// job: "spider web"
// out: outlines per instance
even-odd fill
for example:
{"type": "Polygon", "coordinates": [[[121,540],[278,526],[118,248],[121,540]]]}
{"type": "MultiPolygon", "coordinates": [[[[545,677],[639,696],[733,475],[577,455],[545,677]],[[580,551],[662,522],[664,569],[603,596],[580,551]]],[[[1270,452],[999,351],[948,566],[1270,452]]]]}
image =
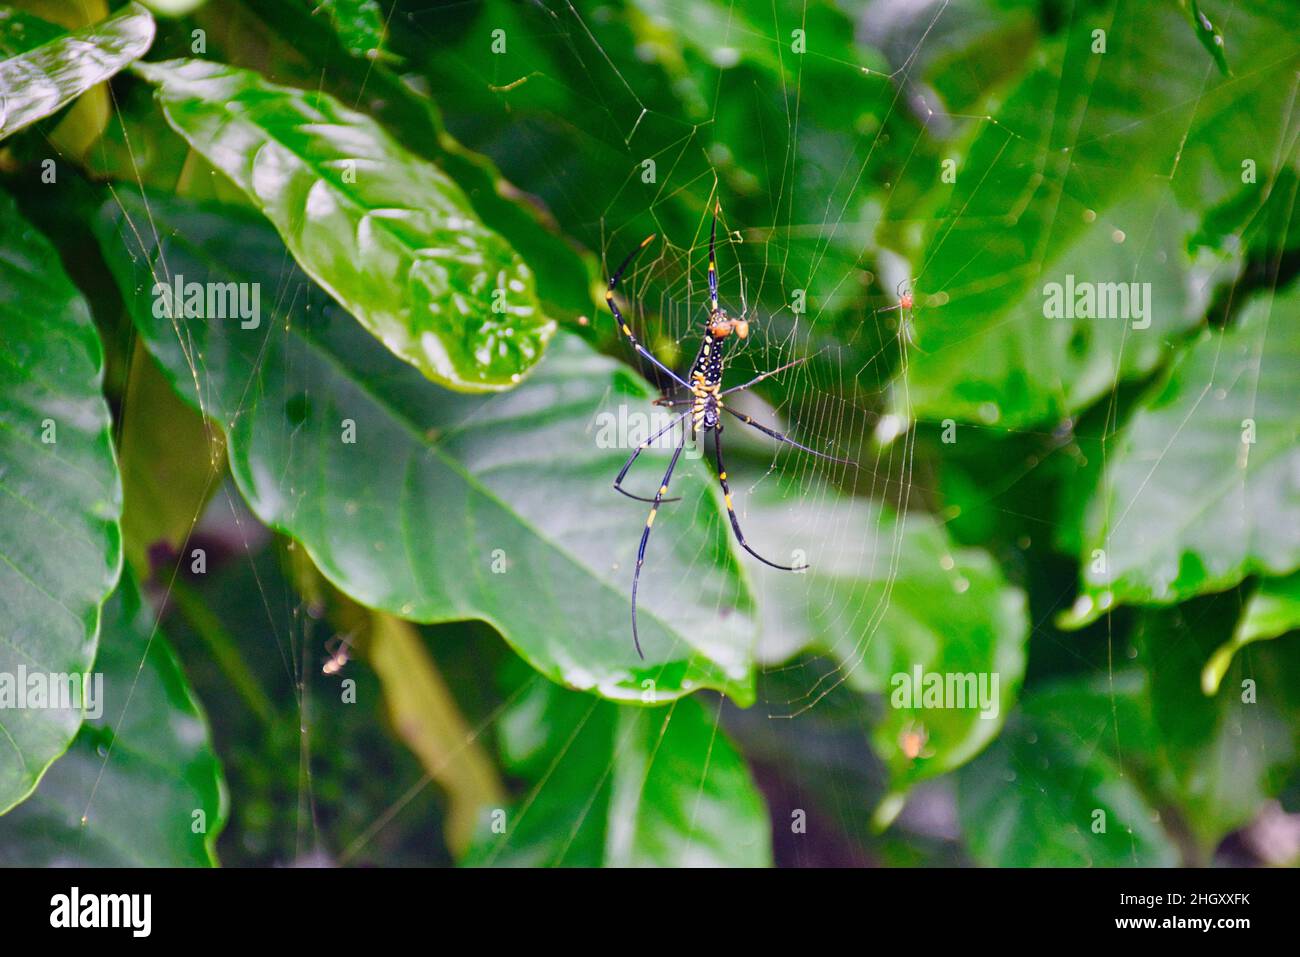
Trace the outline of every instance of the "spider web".
{"type": "MultiPolygon", "coordinates": [[[[718,728],[807,722],[815,718],[866,657],[893,599],[909,514],[942,498],[930,476],[915,476],[917,432],[882,416],[884,384],[906,367],[913,346],[909,323],[924,324],[926,308],[998,280],[994,277],[963,276],[962,285],[931,291],[925,284],[930,261],[908,264],[872,239],[881,208],[858,201],[903,178],[913,154],[885,153],[900,116],[924,129],[956,126],[995,127],[1010,141],[1024,136],[990,115],[952,113],[911,77],[937,31],[956,11],[948,0],[918,3],[920,29],[873,68],[847,59],[833,61],[848,85],[870,77],[878,81],[870,111],[878,122],[836,144],[809,143],[802,121],[809,100],[838,94],[804,80],[805,64],[822,55],[812,39],[804,56],[790,53],[791,32],[807,23],[809,10],[792,22],[773,7],[770,20],[744,20],[725,2],[708,38],[718,64],[714,85],[699,84],[705,114],[691,118],[659,109],[626,68],[625,53],[607,46],[603,9],[561,1],[531,4],[537,36],[565,66],[563,72],[510,76],[498,58],[464,65],[504,97],[516,83],[555,84],[583,95],[600,136],[578,137],[583,146],[622,154],[628,174],[622,183],[552,183],[573,206],[559,215],[597,209],[587,227],[607,274],[650,231],[659,236],[626,273],[619,292],[638,337],[671,368],[683,373],[699,341],[708,298],[705,270],[714,205],[722,206],[718,226],[719,296],[729,314],[750,317],[750,335],[731,353],[724,388],[799,359],[808,360],[737,398],[738,409],[829,455],[852,455],[861,465],[856,471],[777,444],[732,422],[724,433],[738,520],[757,551],[783,563],[800,547],[815,570],[821,551],[860,553],[859,576],[883,582],[875,598],[820,626],[836,636],[830,646],[797,655],[766,622],[754,648],[765,672],[755,713],[723,720],[727,709],[709,704],[718,728]],[[741,219],[732,213],[738,184],[717,131],[728,67],[757,45],[778,59],[779,88],[760,91],[784,110],[784,129],[779,141],[760,143],[766,180],[749,186],[745,208],[766,207],[766,217],[741,219]],[[899,520],[863,529],[842,523],[840,504],[850,496],[889,503],[899,520]],[[672,144],[646,152],[640,146],[650,126],[680,129],[672,144]],[[627,195],[642,196],[638,217],[625,216],[627,195]],[[693,222],[682,222],[683,195],[698,212],[693,222]],[[915,291],[914,309],[900,307],[899,290],[915,291]],[[801,309],[793,305],[795,290],[813,291],[801,309]],[[643,181],[647,159],[655,164],[655,182],[643,181]],[[769,526],[762,517],[782,514],[793,519],[769,526]]],[[[370,806],[342,841],[318,819],[313,764],[325,641],[335,633],[285,580],[269,580],[256,559],[269,537],[214,466],[218,492],[192,525],[198,534],[208,525],[230,531],[256,586],[250,601],[271,638],[300,717],[297,859],[355,863],[369,860],[397,820],[428,799],[434,778],[408,764],[409,785],[382,807],[370,806]]],[[[842,832],[854,832],[871,811],[859,797],[861,779],[843,766],[860,763],[856,742],[828,741],[827,774],[842,832]]],[[[462,748],[478,747],[491,736],[504,711],[541,676],[535,676],[473,724],[462,748]]],[[[930,808],[939,821],[921,832],[940,839],[952,837],[951,797],[940,789],[930,808]]],[[[1043,462],[1028,459],[1010,470],[1004,486],[987,494],[990,503],[1043,462]]],[[[690,3],[646,4],[666,16],[689,20],[690,3]]],[[[642,489],[659,476],[662,456],[637,466],[642,489]]],[[[719,536],[731,533],[721,514],[693,515],[719,536]]],[[[187,354],[197,394],[203,396],[204,358],[187,354]]],[[[549,783],[545,776],[517,805],[525,816],[549,783]]],[[[428,22],[414,17],[408,26],[436,47],[439,38],[428,22]]],[[[750,586],[762,590],[777,572],[751,572],[750,586]]],[[[627,741],[618,741],[600,780],[608,779],[627,741]]],[[[691,568],[684,566],[673,585],[691,588],[691,568]]],[[[1120,425],[1112,407],[1102,448],[1120,425]]],[[[629,509],[628,536],[639,534],[639,514],[629,509]]],[[[1051,610],[1029,623],[1036,636],[1046,624],[1051,610]]],[[[165,582],[168,592],[181,570],[180,561],[165,582]]],[[[972,425],[1007,435],[1016,430],[972,425]]],[[[584,820],[580,809],[569,844],[584,820]]],[[[787,782],[803,798],[804,786],[787,782]]]]}

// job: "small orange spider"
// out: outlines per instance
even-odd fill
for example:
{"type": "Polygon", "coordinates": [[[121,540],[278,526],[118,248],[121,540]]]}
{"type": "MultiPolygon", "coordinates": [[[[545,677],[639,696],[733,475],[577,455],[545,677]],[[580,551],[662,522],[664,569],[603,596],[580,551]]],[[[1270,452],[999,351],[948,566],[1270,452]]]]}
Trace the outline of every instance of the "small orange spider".
{"type": "Polygon", "coordinates": [[[901,731],[898,740],[900,749],[910,762],[933,757],[935,753],[934,749],[928,746],[929,733],[924,724],[910,718],[901,731]]]}
{"type": "Polygon", "coordinates": [[[887,307],[884,311],[891,311],[897,308],[900,312],[906,312],[911,310],[914,305],[914,295],[911,283],[915,280],[901,280],[896,289],[896,293],[898,300],[894,306],[887,307]]]}
{"type": "Polygon", "coordinates": [[[329,657],[322,667],[322,673],[326,675],[335,675],[340,673],[350,660],[352,647],[351,640],[352,634],[337,635],[327,641],[325,647],[329,657]]]}

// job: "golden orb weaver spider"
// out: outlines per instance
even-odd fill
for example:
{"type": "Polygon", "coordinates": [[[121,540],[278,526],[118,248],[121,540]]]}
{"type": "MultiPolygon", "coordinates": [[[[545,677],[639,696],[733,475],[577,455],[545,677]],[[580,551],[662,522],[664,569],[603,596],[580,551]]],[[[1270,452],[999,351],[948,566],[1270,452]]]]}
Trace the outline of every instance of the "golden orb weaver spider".
{"type": "Polygon", "coordinates": [[[735,512],[722,453],[722,411],[774,439],[817,457],[856,468],[851,460],[834,457],[810,448],[724,404],[723,397],[744,391],[771,376],[806,362],[807,356],[763,373],[745,383],[725,390],[721,388],[729,336],[744,340],[749,334],[750,321],[745,308],[737,319],[732,317],[719,305],[716,257],[716,227],[721,204],[715,204],[710,238],[708,267],[709,311],[700,345],[686,378],[680,377],[640,344],[622,314],[614,297],[618,282],[635,257],[656,238],[652,233],[622,261],[609,280],[605,298],[620,331],[636,353],[646,359],[671,382],[670,390],[686,389],[691,396],[673,399],[663,395],[655,404],[667,407],[690,407],[640,444],[634,450],[612,483],[615,490],[629,498],[653,504],[640,538],[632,585],[632,633],[637,654],[644,660],[637,625],[637,600],[639,580],[649,538],[660,504],[678,499],[665,498],[671,479],[686,444],[688,431],[684,424],[690,418],[689,435],[694,437],[712,430],[718,475],[733,533],[743,549],[764,564],[777,569],[795,572],[805,570],[807,565],[785,566],[763,557],[747,543],[735,512]],[[641,453],[661,437],[681,425],[681,436],[654,498],[637,496],[622,487],[623,481],[641,453]]]}

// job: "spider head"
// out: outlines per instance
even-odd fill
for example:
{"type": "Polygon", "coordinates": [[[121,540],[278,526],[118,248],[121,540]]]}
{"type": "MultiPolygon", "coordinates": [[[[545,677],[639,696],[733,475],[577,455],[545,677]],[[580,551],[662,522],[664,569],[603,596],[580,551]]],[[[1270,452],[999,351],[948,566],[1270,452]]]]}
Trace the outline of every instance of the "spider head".
{"type": "Polygon", "coordinates": [[[718,309],[711,314],[707,324],[707,331],[713,338],[718,340],[723,339],[734,333],[738,339],[743,339],[747,337],[749,330],[749,321],[744,318],[730,318],[724,310],[718,309]]]}

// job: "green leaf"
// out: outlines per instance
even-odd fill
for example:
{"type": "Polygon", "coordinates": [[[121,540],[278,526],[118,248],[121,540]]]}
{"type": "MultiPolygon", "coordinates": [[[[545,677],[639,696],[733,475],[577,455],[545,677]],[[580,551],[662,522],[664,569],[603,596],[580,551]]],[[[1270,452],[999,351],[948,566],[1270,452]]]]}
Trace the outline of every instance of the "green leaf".
{"type": "Polygon", "coordinates": [[[1243,184],[1237,193],[1208,211],[1191,244],[1207,246],[1229,254],[1241,249],[1249,256],[1262,260],[1276,260],[1285,252],[1300,246],[1300,220],[1296,217],[1300,206],[1300,175],[1293,166],[1283,166],[1272,180],[1243,184]]]}
{"type": "MultiPolygon", "coordinates": [[[[616,698],[640,698],[651,681],[651,700],[667,700],[700,687],[719,688],[745,702],[752,700],[751,602],[734,558],[712,479],[694,462],[684,462],[673,489],[684,500],[660,512],[641,583],[640,624],[646,661],[638,660],[630,631],[630,583],[647,508],[614,493],[610,483],[629,452],[610,432],[618,415],[649,413],[651,390],[622,366],[566,335],[525,385],[505,395],[472,397],[439,389],[385,352],[290,263],[274,234],[233,211],[203,211],[178,201],[152,198],[147,218],[142,203],[123,193],[124,210],[106,206],[100,242],[145,343],[187,401],[197,404],[225,432],[232,475],[257,516],[303,543],[324,575],[362,604],[424,623],[479,618],[492,624],[531,664],[554,680],[616,698]],[[159,318],[151,292],[155,275],[206,281],[259,283],[266,309],[257,328],[243,329],[239,320],[159,318]],[[165,237],[159,249],[149,223],[165,237]]],[[[655,488],[668,450],[650,450],[636,472],[637,489],[655,488]]]]}
{"type": "MultiPolygon", "coordinates": [[[[108,79],[147,51],[153,40],[155,28],[152,16],[140,4],[132,2],[116,14],[99,23],[53,37],[44,29],[38,30],[41,44],[28,48],[22,43],[16,44],[21,51],[0,62],[0,140],[57,111],[87,90],[108,79]]],[[[7,17],[6,47],[15,40],[12,28],[19,22],[7,17]]],[[[21,22],[26,25],[36,18],[23,17],[21,22]]]]}
{"type": "Polygon", "coordinates": [[[978,862],[986,866],[1018,867],[1035,866],[1171,866],[1177,862],[1176,847],[1160,826],[1159,816],[1132,780],[1111,757],[1111,743],[1121,734],[1126,745],[1150,728],[1142,713],[1142,675],[1130,672],[1108,681],[1070,681],[1027,696],[1000,738],[987,751],[959,773],[957,787],[959,815],[970,851],[978,862]]]}
{"type": "Polygon", "coordinates": [[[1189,45],[1183,72],[1198,85],[1195,120],[1187,125],[1170,182],[1177,200],[1187,209],[1202,211],[1226,201],[1238,192],[1256,195],[1256,205],[1270,193],[1279,175],[1297,164],[1295,133],[1290,119],[1296,107],[1291,83],[1300,64],[1300,51],[1293,39],[1300,30],[1300,7],[1288,0],[1263,0],[1233,11],[1222,21],[1230,32],[1233,58],[1240,69],[1228,78],[1206,63],[1202,53],[1189,45]]]}
{"type": "MultiPolygon", "coordinates": [[[[767,663],[783,662],[799,651],[812,650],[827,654],[836,664],[836,675],[811,683],[804,696],[784,705],[793,714],[811,707],[840,679],[860,691],[884,696],[884,715],[872,730],[872,742],[889,769],[896,793],[889,803],[898,810],[898,797],[912,784],[944,773],[968,761],[996,736],[1015,700],[1024,673],[1028,623],[1024,594],[1008,584],[989,555],[977,549],[957,547],[932,516],[913,511],[900,516],[885,506],[863,499],[830,499],[820,495],[811,506],[782,502],[779,492],[757,490],[753,496],[740,495],[745,483],[733,482],[744,523],[762,527],[767,539],[791,543],[812,566],[803,574],[757,571],[765,627],[761,653],[767,663]],[[923,685],[931,675],[973,675],[975,696],[963,706],[928,706],[925,698],[908,695],[919,669],[923,685]],[[983,708],[979,703],[980,683],[987,694],[983,708]]],[[[776,489],[770,480],[759,489],[776,489]]]]}
{"type": "MultiPolygon", "coordinates": [[[[428,84],[413,74],[398,75],[384,56],[377,60],[339,56],[339,52],[355,47],[321,16],[312,16],[310,0],[267,0],[252,10],[282,41],[312,61],[331,63],[328,79],[340,99],[365,105],[365,110],[394,132],[408,148],[439,166],[461,186],[486,226],[510,238],[511,245],[536,273],[537,291],[545,313],[563,323],[593,313],[593,289],[599,287],[599,269],[593,254],[575,247],[537,194],[526,193],[505,179],[496,163],[486,155],[469,150],[448,133],[441,109],[464,98],[445,84],[428,84]]],[[[479,15],[494,17],[493,22],[510,32],[513,47],[523,35],[500,17],[499,9],[485,10],[479,15]]],[[[564,196],[566,206],[573,196],[564,196]]]]}
{"type": "Polygon", "coordinates": [[[1083,624],[1118,603],[1168,604],[1233,586],[1250,574],[1283,575],[1300,566],[1300,539],[1292,532],[1300,522],[1300,490],[1293,479],[1300,467],[1300,413],[1295,402],[1293,374],[1300,359],[1300,284],[1251,299],[1230,330],[1206,332],[1175,364],[1165,384],[1141,407],[1108,455],[1107,467],[1088,510],[1082,593],[1068,623],[1083,624]]]}
{"type": "Polygon", "coordinates": [[[1225,42],[1222,32],[1205,13],[1200,3],[1195,0],[1180,0],[1197,38],[1205,49],[1210,53],[1224,77],[1230,73],[1225,54],[1225,42]]]}
{"type": "Polygon", "coordinates": [[[504,767],[530,784],[525,796],[504,814],[505,833],[493,832],[491,815],[485,818],[465,864],[483,866],[763,866],[771,864],[770,827],[763,802],[742,759],[719,726],[718,707],[693,697],[656,709],[615,705],[558,688],[534,678],[500,719],[499,738],[504,767]]]}
{"type": "Polygon", "coordinates": [[[1170,609],[1148,610],[1141,617],[1135,643],[1150,678],[1150,712],[1172,783],[1167,787],[1206,855],[1229,832],[1251,821],[1269,798],[1277,797],[1296,757],[1294,710],[1294,671],[1287,667],[1277,668],[1262,651],[1252,656],[1238,656],[1221,688],[1211,698],[1202,694],[1202,667],[1212,649],[1231,633],[1240,609],[1240,597],[1231,593],[1196,600],[1170,609]]]}
{"type": "MultiPolygon", "coordinates": [[[[730,4],[708,0],[688,3],[681,0],[637,0],[629,5],[629,23],[648,58],[659,60],[683,74],[682,53],[687,48],[696,56],[704,58],[720,70],[731,69],[743,61],[759,67],[775,82],[794,79],[793,67],[783,62],[780,44],[774,42],[761,26],[751,21],[744,4],[730,4]]],[[[772,16],[767,9],[757,11],[772,16]]]]}
{"type": "Polygon", "coordinates": [[[0,193],[0,446],[0,668],[0,814],[31,792],[50,763],[66,749],[81,723],[81,708],[21,708],[3,698],[15,692],[21,673],[78,673],[87,671],[94,658],[101,606],[119,577],[122,556],[119,524],[123,496],[111,441],[109,408],[100,393],[104,354],[86,302],[64,273],[54,247],[22,218],[9,194],[0,193]]]}
{"type": "Polygon", "coordinates": [[[55,866],[170,867],[215,865],[215,841],[225,822],[227,797],[220,765],[213,749],[205,716],[190,691],[178,661],[141,598],[129,574],[106,605],[95,675],[102,675],[101,716],[89,715],[66,755],[46,774],[33,796],[0,821],[0,864],[7,866],[55,866]]]}
{"type": "Polygon", "coordinates": [[[41,46],[64,35],[66,30],[57,25],[23,11],[7,7],[0,7],[0,55],[7,59],[41,46]]]}
{"type": "Polygon", "coordinates": [[[1295,758],[1294,654],[1282,655],[1280,643],[1237,658],[1222,689],[1209,698],[1200,689],[1200,669],[1211,649],[1230,633],[1239,609],[1239,596],[1229,593],[1141,614],[1130,646],[1126,637],[1114,650],[1115,661],[1134,659],[1136,666],[1057,681],[1028,693],[1001,740],[961,772],[958,791],[969,842],[981,863],[1009,865],[1166,864],[1174,859],[1170,836],[1177,834],[1186,864],[1207,865],[1224,836],[1254,819],[1280,789],[1295,758]],[[1094,811],[1105,811],[1106,833],[1094,831],[1094,811]]]}
{"type": "Polygon", "coordinates": [[[1278,637],[1300,626],[1300,574],[1294,574],[1284,578],[1264,579],[1247,604],[1245,612],[1234,634],[1240,643],[1250,642],[1278,637]]]}
{"type": "Polygon", "coordinates": [[[177,18],[189,15],[204,4],[207,0],[140,0],[157,14],[164,17],[177,18]]]}
{"type": "Polygon", "coordinates": [[[951,123],[977,119],[976,110],[988,111],[981,105],[1012,78],[1022,73],[1028,56],[1038,38],[1039,24],[1035,11],[1026,5],[1002,0],[954,0],[946,6],[921,5],[865,7],[857,20],[859,42],[886,52],[890,72],[906,69],[909,81],[920,85],[914,95],[922,101],[909,105],[931,134],[942,138],[951,123]],[[926,108],[934,110],[934,115],[924,115],[926,108]]]}
{"type": "Polygon", "coordinates": [[[376,0],[299,0],[303,5],[313,7],[313,14],[326,16],[345,49],[353,56],[375,60],[384,55],[383,45],[386,29],[384,10],[376,0]]]}
{"type": "Polygon", "coordinates": [[[930,227],[919,278],[915,350],[891,399],[895,414],[938,421],[950,417],[1015,429],[1054,420],[1082,409],[1123,381],[1142,377],[1168,358],[1170,346],[1202,317],[1205,280],[1196,278],[1185,247],[1208,193],[1229,192],[1245,151],[1265,165],[1282,136],[1276,119],[1285,115],[1284,97],[1300,55],[1276,20],[1294,22],[1294,4],[1260,3],[1236,11],[1232,27],[1242,35],[1239,55],[1257,65],[1247,80],[1207,77],[1198,43],[1174,8],[1119,2],[1110,12],[1079,13],[1064,36],[1043,46],[1041,62],[996,110],[996,123],[984,123],[959,168],[946,210],[930,227]],[[1116,304],[1105,311],[1109,318],[1054,318],[1047,306],[1053,283],[1064,289],[1070,276],[1078,283],[1147,284],[1144,315],[1116,304]],[[1170,177],[1181,204],[1170,199],[1170,177]]]}
{"type": "Polygon", "coordinates": [[[273,223],[300,266],[396,354],[442,385],[465,391],[497,391],[511,388],[537,363],[556,328],[538,306],[533,273],[503,239],[482,224],[461,189],[439,169],[411,154],[369,117],[348,109],[326,94],[273,85],[252,72],[196,59],[138,65],[137,72],[154,84],[168,121],[205,159],[228,176],[273,223]]]}
{"type": "Polygon", "coordinates": [[[1300,572],[1283,578],[1265,578],[1252,594],[1230,640],[1216,649],[1202,670],[1202,689],[1209,695],[1216,693],[1233,658],[1240,649],[1253,642],[1276,638],[1300,627],[1300,572]]]}

